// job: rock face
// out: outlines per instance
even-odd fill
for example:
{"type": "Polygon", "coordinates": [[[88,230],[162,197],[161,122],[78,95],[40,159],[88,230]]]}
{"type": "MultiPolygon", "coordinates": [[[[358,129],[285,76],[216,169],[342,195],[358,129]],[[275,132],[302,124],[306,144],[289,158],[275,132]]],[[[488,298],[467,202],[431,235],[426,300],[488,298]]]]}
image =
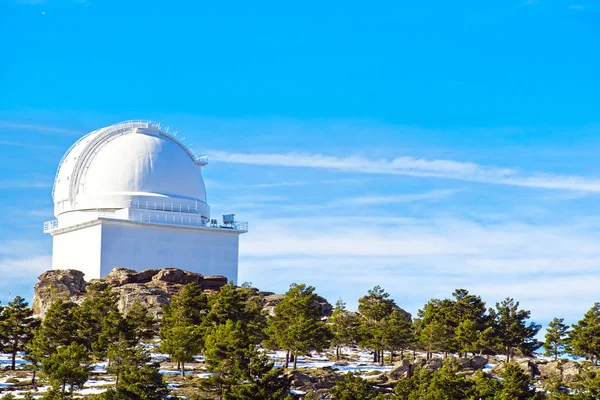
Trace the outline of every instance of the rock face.
{"type": "Polygon", "coordinates": [[[206,293],[214,293],[227,283],[227,278],[220,276],[207,276],[178,269],[170,268],[155,270],[147,270],[140,272],[123,268],[115,268],[106,277],[88,282],[84,281],[84,274],[76,270],[53,270],[45,272],[39,276],[39,282],[35,285],[33,305],[34,312],[43,318],[54,300],[60,298],[74,302],[79,304],[83,299],[87,287],[91,284],[97,285],[103,288],[109,288],[118,295],[119,300],[118,307],[121,312],[126,313],[135,302],[139,301],[147,307],[152,315],[158,318],[162,317],[162,307],[168,303],[173,295],[182,289],[184,285],[191,283],[198,283],[206,293]]]}
{"type": "Polygon", "coordinates": [[[567,384],[572,382],[581,371],[581,365],[573,361],[567,360],[559,360],[557,361],[551,361],[545,362],[543,361],[537,362],[537,368],[541,377],[544,379],[554,379],[567,384]]]}
{"type": "MultiPolygon", "coordinates": [[[[275,306],[283,299],[284,295],[280,294],[275,294],[268,292],[262,292],[263,300],[262,304],[263,306],[263,310],[267,312],[268,315],[273,315],[274,313],[275,306]]],[[[320,296],[317,296],[316,300],[322,316],[327,317],[331,316],[333,309],[333,307],[327,300],[320,296]]]]}
{"type": "MultiPolygon", "coordinates": [[[[85,282],[83,273],[77,270],[52,270],[45,272],[38,277],[39,281],[35,286],[34,293],[33,308],[34,312],[43,318],[53,302],[60,298],[79,304],[82,302],[88,286],[93,285],[101,289],[109,289],[118,296],[118,306],[120,311],[126,314],[135,302],[139,302],[146,306],[154,317],[160,319],[162,315],[162,307],[170,302],[171,297],[182,289],[186,284],[193,283],[200,285],[206,294],[212,294],[218,292],[221,287],[227,284],[227,278],[222,276],[204,276],[200,274],[174,268],[156,269],[151,269],[140,272],[123,268],[115,268],[106,277],[85,282]]],[[[263,309],[267,314],[272,314],[277,303],[284,297],[270,292],[263,292],[253,289],[260,298],[263,309]]],[[[319,296],[317,302],[323,317],[331,316],[333,306],[325,299],[319,296]]]]}

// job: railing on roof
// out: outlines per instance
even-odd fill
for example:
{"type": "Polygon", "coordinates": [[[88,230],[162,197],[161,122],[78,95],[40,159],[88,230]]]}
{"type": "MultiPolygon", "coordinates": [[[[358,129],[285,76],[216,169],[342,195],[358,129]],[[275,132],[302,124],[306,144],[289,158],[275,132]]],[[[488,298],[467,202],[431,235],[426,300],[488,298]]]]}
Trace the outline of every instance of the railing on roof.
{"type": "MultiPolygon", "coordinates": [[[[114,212],[106,211],[97,212],[96,218],[80,222],[83,224],[99,219],[106,219],[120,221],[128,221],[153,224],[199,227],[218,230],[229,230],[243,232],[248,232],[248,222],[243,221],[225,222],[219,219],[207,219],[203,217],[196,217],[181,215],[174,215],[146,213],[133,213],[132,218],[124,218],[117,216],[114,212]]],[[[61,228],[57,219],[44,222],[44,233],[48,233],[57,229],[61,228]]]]}
{"type": "MultiPolygon", "coordinates": [[[[160,203],[148,201],[140,201],[136,200],[131,202],[127,207],[134,209],[146,210],[171,212],[186,213],[191,213],[196,214],[200,212],[197,204],[194,206],[190,205],[174,204],[160,203]]],[[[206,204],[202,202],[201,204],[206,204]]]]}

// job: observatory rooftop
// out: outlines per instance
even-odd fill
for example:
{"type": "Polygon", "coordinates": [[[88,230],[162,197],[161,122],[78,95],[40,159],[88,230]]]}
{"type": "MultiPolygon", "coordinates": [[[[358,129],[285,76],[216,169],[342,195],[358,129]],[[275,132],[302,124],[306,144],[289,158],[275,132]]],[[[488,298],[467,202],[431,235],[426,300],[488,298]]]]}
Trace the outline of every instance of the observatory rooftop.
{"type": "Polygon", "coordinates": [[[167,204],[171,209],[180,208],[192,209],[205,218],[210,218],[210,209],[206,201],[206,192],[204,182],[199,167],[206,165],[207,159],[185,144],[176,133],[171,134],[161,130],[160,124],[144,121],[129,121],[96,130],[84,136],[69,149],[60,162],[53,189],[53,195],[56,217],[74,211],[123,209],[134,204],[167,204]]]}

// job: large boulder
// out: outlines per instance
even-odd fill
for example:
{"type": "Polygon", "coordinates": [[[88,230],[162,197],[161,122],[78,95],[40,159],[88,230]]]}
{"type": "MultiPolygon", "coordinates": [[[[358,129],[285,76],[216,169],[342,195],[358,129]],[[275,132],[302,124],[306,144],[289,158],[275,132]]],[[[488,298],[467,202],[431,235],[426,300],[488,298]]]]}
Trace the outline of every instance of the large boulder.
{"type": "MultiPolygon", "coordinates": [[[[514,361],[523,371],[531,377],[534,377],[540,375],[540,371],[539,371],[537,366],[532,360],[528,359],[524,359],[522,360],[518,360],[514,361]]],[[[492,368],[491,373],[494,376],[502,376],[506,367],[506,363],[503,361],[501,361],[492,368]]]]}
{"type": "Polygon", "coordinates": [[[411,377],[413,374],[414,368],[412,364],[407,360],[403,360],[395,364],[394,369],[390,373],[390,379],[397,380],[411,377]]]}
{"type": "Polygon", "coordinates": [[[38,278],[38,282],[34,288],[33,310],[36,315],[44,316],[54,301],[58,299],[69,300],[80,304],[86,291],[87,284],[84,278],[84,273],[77,270],[52,270],[42,273],[38,278]]]}
{"type": "MultiPolygon", "coordinates": [[[[262,298],[262,302],[263,310],[269,315],[274,315],[276,305],[283,299],[284,295],[280,294],[275,294],[268,292],[263,294],[262,298]]],[[[316,300],[321,316],[326,317],[331,316],[333,310],[333,306],[324,298],[320,296],[316,296],[316,300]]]]}
{"type": "Polygon", "coordinates": [[[580,364],[569,360],[558,360],[556,361],[540,361],[536,363],[539,374],[543,379],[553,379],[558,380],[566,384],[570,383],[575,380],[577,375],[580,374],[581,368],[580,364]]]}

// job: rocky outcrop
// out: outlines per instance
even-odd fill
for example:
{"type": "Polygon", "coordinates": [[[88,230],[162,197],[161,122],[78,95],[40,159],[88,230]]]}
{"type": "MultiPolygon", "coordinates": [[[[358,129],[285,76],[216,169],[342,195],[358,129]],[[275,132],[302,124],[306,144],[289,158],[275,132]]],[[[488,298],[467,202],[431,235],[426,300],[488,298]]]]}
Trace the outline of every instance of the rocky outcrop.
{"type": "Polygon", "coordinates": [[[539,374],[542,379],[550,379],[557,380],[566,384],[573,382],[580,373],[581,371],[581,366],[579,363],[569,360],[559,360],[555,361],[537,361],[536,363],[539,374]]]}
{"type": "MultiPolygon", "coordinates": [[[[276,294],[268,292],[261,292],[263,300],[262,302],[263,310],[267,312],[268,315],[274,315],[274,310],[276,305],[283,299],[284,295],[280,294],[276,294]]],[[[320,296],[317,296],[316,299],[320,312],[323,317],[327,317],[331,316],[333,310],[333,306],[324,298],[320,296]]]]}
{"type": "Polygon", "coordinates": [[[83,300],[87,287],[92,284],[102,288],[110,288],[118,297],[118,307],[121,312],[126,313],[135,302],[139,301],[147,307],[152,315],[158,318],[162,317],[162,307],[168,303],[173,295],[181,290],[185,284],[198,283],[206,293],[214,293],[227,283],[227,278],[220,276],[204,276],[200,274],[172,268],[146,270],[141,272],[123,268],[114,268],[106,277],[86,282],[82,271],[72,270],[53,270],[45,272],[38,277],[39,282],[35,285],[33,307],[35,313],[43,317],[52,303],[59,298],[72,301],[79,304],[83,300]]]}
{"type": "MultiPolygon", "coordinates": [[[[207,276],[175,268],[151,269],[140,272],[123,268],[115,268],[106,277],[85,282],[83,272],[76,270],[53,270],[45,272],[38,277],[39,281],[35,286],[33,306],[34,312],[43,318],[51,305],[55,300],[61,298],[78,304],[82,302],[88,286],[92,285],[100,289],[109,289],[117,295],[119,311],[126,314],[134,303],[139,302],[146,306],[155,318],[162,318],[162,307],[169,303],[172,296],[183,288],[186,284],[193,283],[200,285],[206,294],[214,294],[227,283],[227,278],[220,276],[207,276]]],[[[282,300],[283,295],[266,292],[261,292],[257,289],[252,289],[260,299],[264,311],[269,314],[273,314],[275,306],[282,300]]],[[[317,296],[317,303],[322,316],[326,317],[331,315],[333,308],[323,297],[317,296]]]]}
{"type": "Polygon", "coordinates": [[[38,277],[39,281],[35,286],[34,292],[33,307],[34,313],[43,317],[46,313],[52,302],[58,299],[70,300],[76,303],[80,303],[85,293],[88,284],[84,279],[84,273],[76,270],[51,270],[45,272],[38,277]]]}

